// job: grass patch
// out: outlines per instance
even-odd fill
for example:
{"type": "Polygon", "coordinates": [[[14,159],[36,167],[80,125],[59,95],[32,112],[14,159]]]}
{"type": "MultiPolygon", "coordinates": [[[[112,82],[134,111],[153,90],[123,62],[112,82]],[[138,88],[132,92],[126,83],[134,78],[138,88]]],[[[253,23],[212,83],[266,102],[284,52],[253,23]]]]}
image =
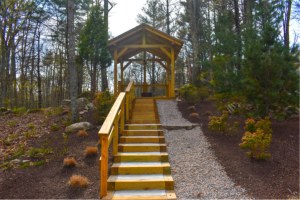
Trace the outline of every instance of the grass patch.
{"type": "Polygon", "coordinates": [[[32,162],[32,166],[41,166],[45,164],[47,162],[44,160],[39,160],[41,161],[32,162]]]}
{"type": "Polygon", "coordinates": [[[27,123],[27,127],[32,130],[35,129],[35,125],[33,123],[29,123],[28,125],[27,123]]]}
{"type": "Polygon", "coordinates": [[[46,155],[53,153],[53,150],[50,148],[35,148],[34,147],[30,148],[27,152],[27,155],[32,158],[37,158],[44,157],[46,155]]]}
{"type": "Polygon", "coordinates": [[[86,148],[84,152],[85,157],[87,157],[96,156],[98,151],[98,148],[97,147],[93,147],[90,146],[86,147],[86,148]]]}
{"type": "Polygon", "coordinates": [[[13,121],[8,121],[7,124],[9,127],[15,127],[17,123],[16,121],[12,120],[13,121]]]}
{"type": "Polygon", "coordinates": [[[57,124],[52,124],[50,127],[51,132],[52,131],[56,131],[60,130],[60,126],[57,124]]]}
{"type": "Polygon", "coordinates": [[[84,176],[78,175],[72,175],[69,180],[68,184],[72,187],[76,187],[85,188],[88,186],[89,182],[88,178],[84,176]]]}

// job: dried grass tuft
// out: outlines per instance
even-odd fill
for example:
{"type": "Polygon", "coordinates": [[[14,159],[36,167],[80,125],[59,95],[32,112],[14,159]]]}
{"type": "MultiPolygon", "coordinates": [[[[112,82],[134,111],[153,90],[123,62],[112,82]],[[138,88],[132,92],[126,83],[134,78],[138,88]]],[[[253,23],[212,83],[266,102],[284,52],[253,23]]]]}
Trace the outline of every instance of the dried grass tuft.
{"type": "Polygon", "coordinates": [[[195,118],[199,119],[199,114],[197,113],[191,113],[189,116],[189,118],[195,118]]]}
{"type": "Polygon", "coordinates": [[[97,147],[93,147],[90,146],[86,147],[86,148],[84,152],[86,157],[89,157],[97,155],[98,149],[97,147]]]}
{"type": "Polygon", "coordinates": [[[77,163],[74,157],[67,157],[66,159],[65,157],[63,163],[64,167],[74,167],[78,164],[77,163]]]}
{"type": "Polygon", "coordinates": [[[87,134],[86,130],[80,130],[77,132],[77,136],[82,137],[87,137],[88,136],[88,132],[87,134]]]}
{"type": "Polygon", "coordinates": [[[89,182],[88,178],[84,176],[78,175],[72,175],[70,178],[69,182],[67,183],[72,187],[77,187],[86,188],[88,186],[89,182]]]}

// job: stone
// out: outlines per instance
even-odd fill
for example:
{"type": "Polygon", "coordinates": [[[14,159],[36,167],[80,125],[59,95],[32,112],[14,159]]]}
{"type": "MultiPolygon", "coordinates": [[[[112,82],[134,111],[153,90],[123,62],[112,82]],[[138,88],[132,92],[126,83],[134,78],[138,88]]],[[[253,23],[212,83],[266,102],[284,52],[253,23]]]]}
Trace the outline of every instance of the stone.
{"type": "Polygon", "coordinates": [[[92,103],[88,103],[85,107],[85,109],[89,111],[93,111],[97,109],[95,105],[92,103]]]}
{"type": "Polygon", "coordinates": [[[88,99],[84,97],[80,98],[78,98],[77,101],[77,107],[78,111],[86,110],[85,109],[86,105],[88,105],[90,103],[88,99]]]}
{"type": "Polygon", "coordinates": [[[71,100],[69,99],[66,99],[62,100],[61,106],[65,106],[69,107],[71,103],[71,100]]]}
{"type": "Polygon", "coordinates": [[[30,160],[23,160],[22,163],[26,163],[30,162],[30,160]]]}
{"type": "Polygon", "coordinates": [[[80,122],[76,123],[66,127],[65,130],[66,133],[75,132],[79,130],[89,130],[94,128],[94,127],[91,123],[87,122],[80,122]]]}
{"type": "Polygon", "coordinates": [[[10,162],[13,164],[17,164],[21,163],[21,160],[19,159],[15,159],[10,162]]]}

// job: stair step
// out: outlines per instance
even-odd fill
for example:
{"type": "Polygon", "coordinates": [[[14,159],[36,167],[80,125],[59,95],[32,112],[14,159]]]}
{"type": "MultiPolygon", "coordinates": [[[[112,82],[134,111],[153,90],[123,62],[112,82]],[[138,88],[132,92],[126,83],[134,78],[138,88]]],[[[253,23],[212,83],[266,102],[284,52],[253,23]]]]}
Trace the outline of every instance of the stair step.
{"type": "Polygon", "coordinates": [[[140,119],[134,118],[130,120],[129,119],[128,123],[139,124],[152,124],[159,123],[160,121],[156,119],[149,119],[151,118],[147,119],[140,119]]]}
{"type": "Polygon", "coordinates": [[[167,162],[123,162],[121,163],[115,163],[112,165],[111,172],[112,175],[123,174],[170,174],[170,164],[167,162]]]}
{"type": "Polygon", "coordinates": [[[121,136],[120,139],[120,143],[165,143],[165,141],[164,136],[121,136]]]}
{"type": "Polygon", "coordinates": [[[173,190],[174,188],[174,183],[173,179],[171,175],[155,174],[148,174],[146,175],[142,174],[144,175],[111,175],[108,180],[108,189],[111,190],[143,190],[160,189],[173,190]]]}
{"type": "Polygon", "coordinates": [[[125,144],[119,144],[119,146],[118,148],[120,152],[153,152],[151,151],[165,152],[166,150],[166,144],[152,143],[127,143],[125,144]]]}
{"type": "Polygon", "coordinates": [[[125,131],[121,132],[121,135],[126,136],[161,136],[163,135],[163,131],[161,130],[146,130],[140,129],[142,130],[123,130],[125,131]]]}
{"type": "Polygon", "coordinates": [[[162,125],[160,124],[154,123],[156,124],[150,123],[152,124],[125,124],[125,129],[130,130],[154,130],[161,129],[162,127],[162,125]]]}
{"type": "Polygon", "coordinates": [[[175,200],[176,198],[175,192],[171,190],[120,190],[118,191],[109,191],[107,197],[111,197],[109,198],[104,198],[104,200],[106,199],[119,200],[175,200]]]}
{"type": "Polygon", "coordinates": [[[114,162],[167,162],[168,160],[168,154],[165,152],[119,152],[118,154],[114,156],[114,162]]]}

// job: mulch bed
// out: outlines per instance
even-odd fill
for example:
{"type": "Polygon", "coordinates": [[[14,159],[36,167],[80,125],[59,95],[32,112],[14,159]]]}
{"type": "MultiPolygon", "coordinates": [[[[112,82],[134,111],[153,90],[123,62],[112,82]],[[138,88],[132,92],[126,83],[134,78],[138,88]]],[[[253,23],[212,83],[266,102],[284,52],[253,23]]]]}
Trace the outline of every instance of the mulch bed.
{"type": "Polygon", "coordinates": [[[299,198],[299,117],[279,122],[279,121],[272,120],[272,128],[273,130],[271,148],[270,147],[271,159],[264,161],[258,161],[252,160],[245,155],[245,151],[241,149],[238,145],[241,141],[244,131],[243,129],[245,118],[240,116],[232,115],[230,117],[230,121],[237,121],[241,123],[236,134],[231,135],[227,135],[220,133],[213,132],[208,129],[208,114],[210,113],[214,115],[221,113],[217,111],[214,101],[206,101],[195,104],[196,112],[200,114],[198,119],[192,118],[194,119],[189,118],[190,112],[187,108],[192,104],[185,102],[178,102],[178,108],[182,113],[183,117],[194,123],[200,123],[205,136],[207,137],[216,156],[224,168],[227,174],[236,184],[241,186],[246,189],[247,193],[254,198],[265,199],[270,199],[274,198],[278,199],[293,198],[299,198]]]}
{"type": "MultiPolygon", "coordinates": [[[[16,169],[0,170],[0,197],[6,199],[86,199],[99,198],[99,150],[97,156],[85,158],[84,153],[85,146],[96,146],[98,141],[98,129],[88,131],[88,136],[84,138],[78,137],[75,132],[69,135],[68,139],[64,139],[63,134],[64,126],[60,130],[51,132],[44,135],[40,138],[35,139],[31,145],[38,147],[42,144],[46,143],[53,149],[54,153],[46,156],[47,163],[40,166],[34,166],[23,169],[16,169]],[[86,176],[89,180],[89,184],[87,188],[71,188],[68,184],[69,178],[75,174],[86,176]],[[71,168],[67,168],[63,167],[63,159],[68,156],[75,156],[78,166],[71,168]]],[[[110,160],[108,165],[112,165],[112,160],[110,160]]]]}

